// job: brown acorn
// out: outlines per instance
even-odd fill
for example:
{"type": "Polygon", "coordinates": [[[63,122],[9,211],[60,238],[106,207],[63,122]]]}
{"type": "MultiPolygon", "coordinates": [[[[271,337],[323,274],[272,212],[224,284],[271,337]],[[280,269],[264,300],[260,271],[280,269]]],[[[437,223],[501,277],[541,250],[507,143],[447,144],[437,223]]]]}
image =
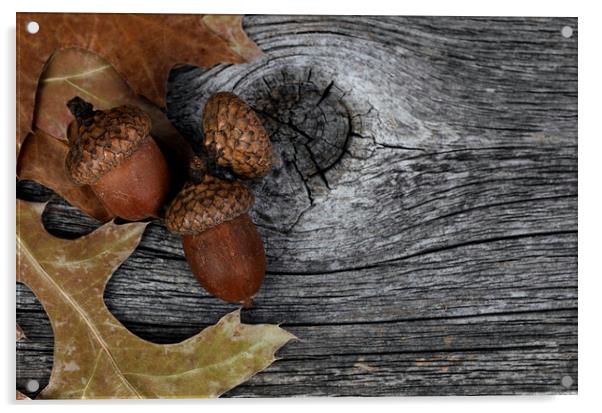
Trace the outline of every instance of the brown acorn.
{"type": "Polygon", "coordinates": [[[247,212],[254,202],[254,197],[248,189],[238,182],[220,179],[207,174],[196,177],[196,182],[187,183],[170,205],[166,213],[165,220],[167,228],[171,231],[181,234],[185,256],[193,273],[204,288],[213,295],[226,301],[240,303],[246,308],[251,307],[253,298],[261,286],[266,270],[266,260],[262,239],[247,212]]]}
{"type": "Polygon", "coordinates": [[[70,125],[68,132],[69,150],[66,160],[66,168],[72,180],[79,185],[89,185],[107,210],[113,214],[126,220],[135,221],[150,217],[158,217],[159,211],[166,199],[169,189],[170,175],[166,160],[150,134],[151,121],[148,115],[138,108],[131,106],[120,106],[106,111],[94,110],[92,106],[78,96],[67,103],[70,110],[77,120],[70,125]]]}
{"type": "Polygon", "coordinates": [[[229,168],[238,176],[249,179],[261,177],[268,174],[272,166],[272,146],[269,138],[260,120],[252,108],[234,94],[229,92],[218,92],[209,99],[204,109],[203,115],[204,145],[208,153],[219,166],[229,168]]]}

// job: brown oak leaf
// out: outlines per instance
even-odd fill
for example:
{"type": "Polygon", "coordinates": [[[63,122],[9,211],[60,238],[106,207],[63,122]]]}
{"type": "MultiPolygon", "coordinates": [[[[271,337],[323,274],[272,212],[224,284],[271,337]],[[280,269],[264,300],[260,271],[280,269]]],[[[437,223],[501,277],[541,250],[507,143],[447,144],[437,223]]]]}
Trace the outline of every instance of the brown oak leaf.
{"type": "Polygon", "coordinates": [[[159,398],[210,397],[217,396],[245,381],[273,363],[275,351],[295,337],[276,325],[241,325],[239,311],[226,315],[215,325],[180,343],[164,345],[151,343],[138,337],[125,328],[108,310],[103,299],[105,287],[112,274],[134,250],[142,237],[146,224],[137,222],[118,226],[111,221],[90,234],[74,240],[59,239],[46,232],[40,219],[45,205],[17,200],[17,280],[29,286],[46,310],[54,332],[54,359],[50,382],[38,397],[55,399],[118,398],[159,398]]]}
{"type": "Polygon", "coordinates": [[[19,324],[17,322],[16,327],[16,342],[21,341],[26,339],[26,336],[23,331],[19,324]]]}
{"type": "Polygon", "coordinates": [[[17,155],[24,138],[31,132],[37,83],[48,60],[55,51],[62,48],[84,48],[102,56],[121,74],[136,93],[144,96],[160,107],[164,106],[165,92],[169,69],[178,64],[189,64],[208,67],[220,63],[242,63],[262,53],[256,45],[246,37],[242,29],[242,16],[155,14],[88,14],[66,13],[17,13],[17,155]],[[40,30],[33,35],[27,31],[27,23],[36,21],[40,30]]]}
{"type": "Polygon", "coordinates": [[[19,391],[17,389],[16,394],[16,400],[30,400],[30,398],[19,391]]]}

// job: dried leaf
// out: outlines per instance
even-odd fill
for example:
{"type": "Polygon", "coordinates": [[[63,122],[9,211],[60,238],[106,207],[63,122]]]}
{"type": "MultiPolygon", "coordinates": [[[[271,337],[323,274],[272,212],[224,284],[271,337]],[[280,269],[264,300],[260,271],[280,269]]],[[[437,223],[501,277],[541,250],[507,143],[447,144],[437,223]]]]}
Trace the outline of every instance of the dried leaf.
{"type": "Polygon", "coordinates": [[[20,392],[21,391],[16,390],[16,400],[32,400],[29,397],[20,392]]]}
{"type": "Polygon", "coordinates": [[[18,342],[26,339],[26,337],[22,329],[18,323],[16,325],[16,341],[18,342]]]}
{"type": "Polygon", "coordinates": [[[190,146],[169,121],[164,113],[152,103],[134,93],[123,79],[107,61],[91,52],[80,49],[63,49],[53,55],[40,79],[36,102],[35,131],[27,137],[22,147],[17,166],[17,174],[20,178],[34,180],[52,189],[73,205],[102,222],[110,220],[113,216],[104,209],[90,188],[86,186],[78,187],[71,182],[63,165],[68,149],[67,145],[57,140],[67,142],[66,131],[73,118],[66,105],[67,101],[78,95],[83,97],[99,109],[106,109],[127,104],[140,107],[151,117],[153,126],[151,132],[168,158],[174,178],[174,188],[178,188],[180,183],[185,177],[185,166],[191,153],[190,146]]]}
{"type": "Polygon", "coordinates": [[[17,278],[31,288],[46,309],[54,331],[54,363],[49,385],[40,393],[42,398],[161,398],[217,396],[248,379],[274,361],[274,353],[294,336],[274,325],[241,325],[239,312],[228,314],[215,325],[180,343],[167,345],[154,344],[139,338],[126,329],[107,309],[103,300],[105,286],[114,271],[131,253],[139,242],[145,227],[143,223],[120,225],[108,223],[90,234],[75,240],[64,240],[53,237],[44,230],[40,219],[45,204],[39,204],[17,201],[17,278]]]}
{"type": "Polygon", "coordinates": [[[227,42],[231,49],[233,50],[246,61],[250,61],[262,55],[262,51],[246,35],[242,27],[243,16],[239,15],[206,15],[201,18],[204,24],[212,31],[227,42]]]}
{"type": "Polygon", "coordinates": [[[260,55],[261,51],[246,36],[242,30],[240,17],[224,16],[223,20],[211,17],[207,22],[202,15],[146,14],[17,13],[17,154],[24,138],[31,131],[37,82],[50,56],[57,50],[63,48],[84,48],[102,56],[121,74],[136,93],[144,96],[160,107],[164,106],[165,92],[169,70],[176,64],[189,64],[208,67],[220,63],[244,63],[248,58],[260,55]],[[37,22],[40,28],[38,33],[32,35],[25,30],[29,21],[37,22]]]}

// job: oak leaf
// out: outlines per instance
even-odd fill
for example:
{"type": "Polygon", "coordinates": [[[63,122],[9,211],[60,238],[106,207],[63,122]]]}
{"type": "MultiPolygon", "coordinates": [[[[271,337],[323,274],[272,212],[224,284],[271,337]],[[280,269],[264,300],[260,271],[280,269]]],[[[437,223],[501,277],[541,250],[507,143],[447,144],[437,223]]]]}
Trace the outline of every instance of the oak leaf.
{"type": "Polygon", "coordinates": [[[180,343],[165,345],[151,343],[136,336],[128,330],[110,313],[103,301],[103,293],[110,276],[138,245],[146,225],[142,223],[119,225],[110,222],[86,236],[73,240],[55,238],[44,230],[41,220],[44,205],[17,200],[17,279],[30,287],[47,311],[54,333],[54,362],[49,384],[40,394],[41,398],[161,398],[217,396],[246,380],[275,361],[274,353],[294,336],[275,325],[241,325],[238,311],[225,316],[215,325],[180,343]]]}
{"type": "Polygon", "coordinates": [[[27,338],[25,334],[19,324],[17,322],[16,327],[16,341],[18,342],[26,339],[27,338]]]}
{"type": "Polygon", "coordinates": [[[16,390],[16,400],[30,400],[30,398],[22,393],[20,391],[16,390]]]}
{"type": "Polygon", "coordinates": [[[24,138],[31,132],[37,84],[45,64],[56,50],[63,48],[84,48],[102,56],[121,74],[136,93],[144,96],[159,107],[163,107],[169,70],[178,63],[209,67],[219,63],[242,63],[263,53],[242,31],[242,16],[215,16],[164,14],[88,14],[66,13],[17,13],[17,155],[24,138]],[[27,31],[28,22],[38,22],[39,32],[32,34],[27,31]]]}

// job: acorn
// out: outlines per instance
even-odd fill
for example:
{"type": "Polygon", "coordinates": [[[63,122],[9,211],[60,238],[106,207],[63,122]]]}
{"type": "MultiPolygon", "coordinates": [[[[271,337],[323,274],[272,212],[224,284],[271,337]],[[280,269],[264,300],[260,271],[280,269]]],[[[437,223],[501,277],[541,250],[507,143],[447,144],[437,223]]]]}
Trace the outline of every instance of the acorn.
{"type": "Polygon", "coordinates": [[[196,158],[197,168],[191,166],[193,180],[187,183],[171,203],[166,213],[165,222],[168,229],[181,235],[185,257],[193,273],[202,286],[211,294],[228,302],[240,303],[246,308],[251,307],[253,298],[259,289],[265,276],[266,262],[264,247],[261,237],[247,212],[254,202],[253,194],[241,183],[211,176],[198,166],[200,158],[196,158]]]}
{"type": "Polygon", "coordinates": [[[73,182],[80,185],[89,185],[106,209],[112,214],[127,220],[136,221],[150,217],[158,217],[169,191],[170,175],[166,160],[155,141],[150,135],[151,118],[139,108],[131,106],[119,106],[106,111],[93,109],[93,105],[76,96],[66,104],[76,119],[68,128],[69,149],[66,159],[66,168],[73,182]]]}
{"type": "Polygon", "coordinates": [[[259,118],[252,108],[234,94],[229,92],[218,92],[207,101],[203,114],[204,145],[208,154],[219,166],[231,169],[233,173],[240,177],[250,179],[262,177],[268,174],[272,167],[272,146],[269,138],[259,118]]]}

